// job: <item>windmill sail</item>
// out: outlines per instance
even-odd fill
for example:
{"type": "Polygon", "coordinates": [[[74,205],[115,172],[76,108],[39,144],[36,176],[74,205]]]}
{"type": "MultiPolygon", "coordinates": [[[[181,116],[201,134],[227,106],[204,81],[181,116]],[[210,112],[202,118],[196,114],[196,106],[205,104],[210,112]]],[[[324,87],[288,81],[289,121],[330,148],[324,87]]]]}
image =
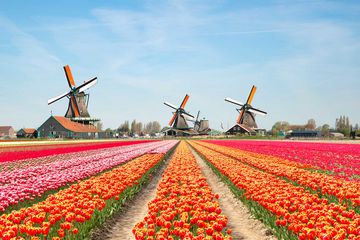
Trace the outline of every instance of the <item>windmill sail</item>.
{"type": "Polygon", "coordinates": [[[97,77],[93,78],[77,87],[76,86],[74,79],[69,66],[67,65],[63,67],[65,74],[70,90],[67,92],[56,97],[52,98],[48,100],[48,104],[51,104],[67,96],[69,100],[68,108],[66,112],[65,117],[70,118],[91,118],[87,109],[89,96],[83,92],[87,90],[93,86],[97,83],[97,77]]]}
{"type": "Polygon", "coordinates": [[[169,126],[171,126],[176,129],[189,129],[189,127],[187,123],[187,119],[188,120],[190,116],[190,118],[194,118],[194,116],[190,114],[191,113],[185,111],[185,107],[189,98],[189,96],[190,95],[186,94],[183,100],[180,105],[180,107],[176,107],[176,106],[170,103],[165,101],[164,104],[169,107],[175,110],[176,110],[173,115],[169,122],[169,126]]]}
{"type": "Polygon", "coordinates": [[[251,105],[252,102],[257,89],[256,86],[252,86],[252,88],[245,103],[226,97],[225,100],[226,101],[241,107],[236,110],[240,113],[239,114],[236,119],[236,122],[239,127],[238,128],[235,126],[228,130],[228,131],[236,129],[243,129],[247,132],[256,132],[253,130],[258,128],[257,124],[255,120],[255,114],[261,115],[263,116],[267,114],[266,112],[255,108],[251,105]]]}

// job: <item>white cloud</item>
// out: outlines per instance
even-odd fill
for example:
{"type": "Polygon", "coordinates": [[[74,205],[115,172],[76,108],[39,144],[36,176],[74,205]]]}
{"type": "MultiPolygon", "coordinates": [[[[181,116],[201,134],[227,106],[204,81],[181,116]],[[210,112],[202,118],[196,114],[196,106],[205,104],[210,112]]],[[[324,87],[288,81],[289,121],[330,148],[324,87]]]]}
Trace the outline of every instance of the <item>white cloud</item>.
{"type": "MultiPolygon", "coordinates": [[[[188,92],[191,96],[188,107],[194,114],[199,108],[214,127],[219,129],[220,123],[234,122],[236,111],[222,100],[226,95],[245,101],[252,84],[259,86],[253,105],[270,112],[266,118],[258,118],[260,125],[269,129],[276,120],[288,120],[299,124],[314,116],[319,122],[331,122],[341,114],[348,114],[353,121],[360,122],[360,115],[354,111],[359,87],[357,83],[360,74],[357,66],[360,59],[359,33],[354,23],[341,16],[340,20],[324,17],[327,13],[335,11],[341,15],[353,15],[357,8],[338,3],[319,1],[314,2],[300,1],[295,3],[281,2],[262,6],[225,8],[226,1],[218,1],[214,4],[203,2],[170,1],[156,4],[145,2],[140,9],[108,8],[96,7],[89,13],[91,17],[36,17],[37,27],[19,27],[10,21],[4,22],[9,39],[0,42],[0,48],[12,44],[12,53],[1,54],[0,60],[8,62],[2,67],[7,77],[15,76],[17,84],[6,85],[9,89],[15,86],[25,92],[23,85],[30,78],[35,85],[31,89],[37,94],[29,102],[39,101],[38,111],[46,115],[50,108],[60,115],[66,107],[66,100],[49,108],[42,105],[47,98],[62,92],[67,85],[60,66],[69,63],[78,82],[89,78],[95,75],[99,77],[99,84],[91,89],[90,111],[94,116],[102,118],[106,127],[116,127],[123,120],[136,118],[143,121],[159,120],[165,125],[171,112],[161,103],[166,100],[176,103],[188,92]]],[[[28,105],[19,100],[16,107],[29,116],[28,125],[33,117],[28,105]]],[[[10,120],[20,124],[24,121],[14,118],[10,120]]],[[[4,111],[9,115],[12,109],[8,108],[4,111]]]]}

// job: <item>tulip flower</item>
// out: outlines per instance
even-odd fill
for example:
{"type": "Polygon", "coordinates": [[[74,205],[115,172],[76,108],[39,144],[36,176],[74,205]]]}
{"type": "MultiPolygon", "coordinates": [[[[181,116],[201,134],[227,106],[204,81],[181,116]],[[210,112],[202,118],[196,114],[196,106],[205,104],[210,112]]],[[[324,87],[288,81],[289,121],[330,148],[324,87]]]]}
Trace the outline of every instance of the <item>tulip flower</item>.
{"type": "Polygon", "coordinates": [[[143,221],[137,223],[132,231],[136,239],[152,239],[154,236],[159,239],[232,239],[226,228],[227,224],[227,217],[222,214],[218,201],[219,195],[213,194],[193,156],[185,142],[181,142],[171,159],[167,168],[164,173],[159,185],[155,199],[148,203],[149,210],[143,221]],[[197,238],[201,234],[203,238],[197,238]]]}

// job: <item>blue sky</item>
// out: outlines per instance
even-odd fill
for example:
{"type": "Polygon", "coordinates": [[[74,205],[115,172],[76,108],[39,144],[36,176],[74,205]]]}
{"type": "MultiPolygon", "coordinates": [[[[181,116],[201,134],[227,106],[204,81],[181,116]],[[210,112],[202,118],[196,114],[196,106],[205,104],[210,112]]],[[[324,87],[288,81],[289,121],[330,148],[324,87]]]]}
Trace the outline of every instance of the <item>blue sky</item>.
{"type": "Polygon", "coordinates": [[[187,92],[190,96],[187,108],[193,115],[200,109],[203,117],[209,118],[211,127],[219,130],[221,121],[225,128],[234,124],[237,115],[233,106],[223,100],[226,96],[245,101],[252,85],[256,85],[258,89],[253,101],[253,106],[269,112],[267,117],[257,116],[259,127],[270,128],[275,121],[286,120],[295,124],[305,123],[310,117],[316,119],[318,125],[328,123],[332,126],[340,114],[349,116],[352,123],[360,123],[359,99],[360,93],[360,3],[356,1],[222,1],[26,1],[0,1],[0,125],[12,125],[18,129],[22,127],[38,127],[51,114],[64,115],[68,104],[66,98],[48,106],[47,100],[64,92],[68,88],[62,67],[69,63],[76,82],[80,83],[95,76],[99,79],[98,84],[90,89],[89,111],[92,116],[101,118],[105,127],[116,128],[122,121],[136,119],[144,122],[158,120],[165,126],[171,117],[171,110],[161,103],[166,100],[178,105],[187,92]]]}

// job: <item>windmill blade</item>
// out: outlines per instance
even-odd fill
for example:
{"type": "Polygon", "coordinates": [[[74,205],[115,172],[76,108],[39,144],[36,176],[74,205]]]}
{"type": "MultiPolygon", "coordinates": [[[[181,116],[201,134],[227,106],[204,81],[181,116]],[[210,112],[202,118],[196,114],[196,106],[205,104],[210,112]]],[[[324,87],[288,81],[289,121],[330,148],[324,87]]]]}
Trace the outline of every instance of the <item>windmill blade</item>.
{"type": "Polygon", "coordinates": [[[70,92],[66,92],[66,93],[60,95],[56,97],[52,98],[48,100],[48,105],[49,105],[65,97],[70,94],[70,92]]]}
{"type": "Polygon", "coordinates": [[[245,105],[241,102],[227,97],[226,96],[225,101],[241,106],[245,105]]]}
{"type": "Polygon", "coordinates": [[[173,108],[175,110],[179,109],[174,105],[170,103],[165,101],[165,102],[163,103],[171,108],[173,108]]]}
{"type": "Polygon", "coordinates": [[[241,121],[243,117],[244,112],[245,112],[244,108],[242,108],[238,117],[237,118],[236,122],[239,124],[241,124],[241,121]]]}
{"type": "Polygon", "coordinates": [[[256,109],[251,107],[251,108],[248,109],[248,111],[256,114],[264,116],[268,114],[267,113],[261,110],[256,109]]]}
{"type": "Polygon", "coordinates": [[[194,116],[192,116],[192,115],[185,112],[181,114],[186,120],[193,121],[195,120],[194,116]]]}
{"type": "Polygon", "coordinates": [[[200,114],[200,111],[198,111],[196,119],[197,122],[200,114]]]}
{"type": "Polygon", "coordinates": [[[169,122],[169,126],[172,126],[173,122],[174,122],[177,115],[176,111],[173,116],[169,122]]]}
{"type": "Polygon", "coordinates": [[[252,89],[251,90],[248,98],[246,104],[251,105],[251,103],[257,88],[255,88],[257,87],[253,85],[252,89]]]}
{"type": "Polygon", "coordinates": [[[83,92],[91,87],[97,83],[97,77],[94,78],[84,83],[76,88],[77,91],[78,89],[78,92],[83,92]]]}
{"type": "Polygon", "coordinates": [[[189,113],[184,111],[181,113],[184,114],[188,116],[189,116],[194,119],[195,117],[189,113]]]}
{"type": "Polygon", "coordinates": [[[80,112],[76,99],[75,95],[71,95],[70,101],[71,103],[71,107],[73,111],[75,117],[79,117],[80,116],[80,112]]]}
{"type": "Polygon", "coordinates": [[[65,72],[66,77],[70,88],[73,89],[75,87],[75,83],[73,77],[69,66],[67,65],[63,67],[65,72]]]}
{"type": "Polygon", "coordinates": [[[189,98],[189,96],[187,93],[183,100],[180,106],[181,109],[184,109],[187,102],[189,98]]]}

